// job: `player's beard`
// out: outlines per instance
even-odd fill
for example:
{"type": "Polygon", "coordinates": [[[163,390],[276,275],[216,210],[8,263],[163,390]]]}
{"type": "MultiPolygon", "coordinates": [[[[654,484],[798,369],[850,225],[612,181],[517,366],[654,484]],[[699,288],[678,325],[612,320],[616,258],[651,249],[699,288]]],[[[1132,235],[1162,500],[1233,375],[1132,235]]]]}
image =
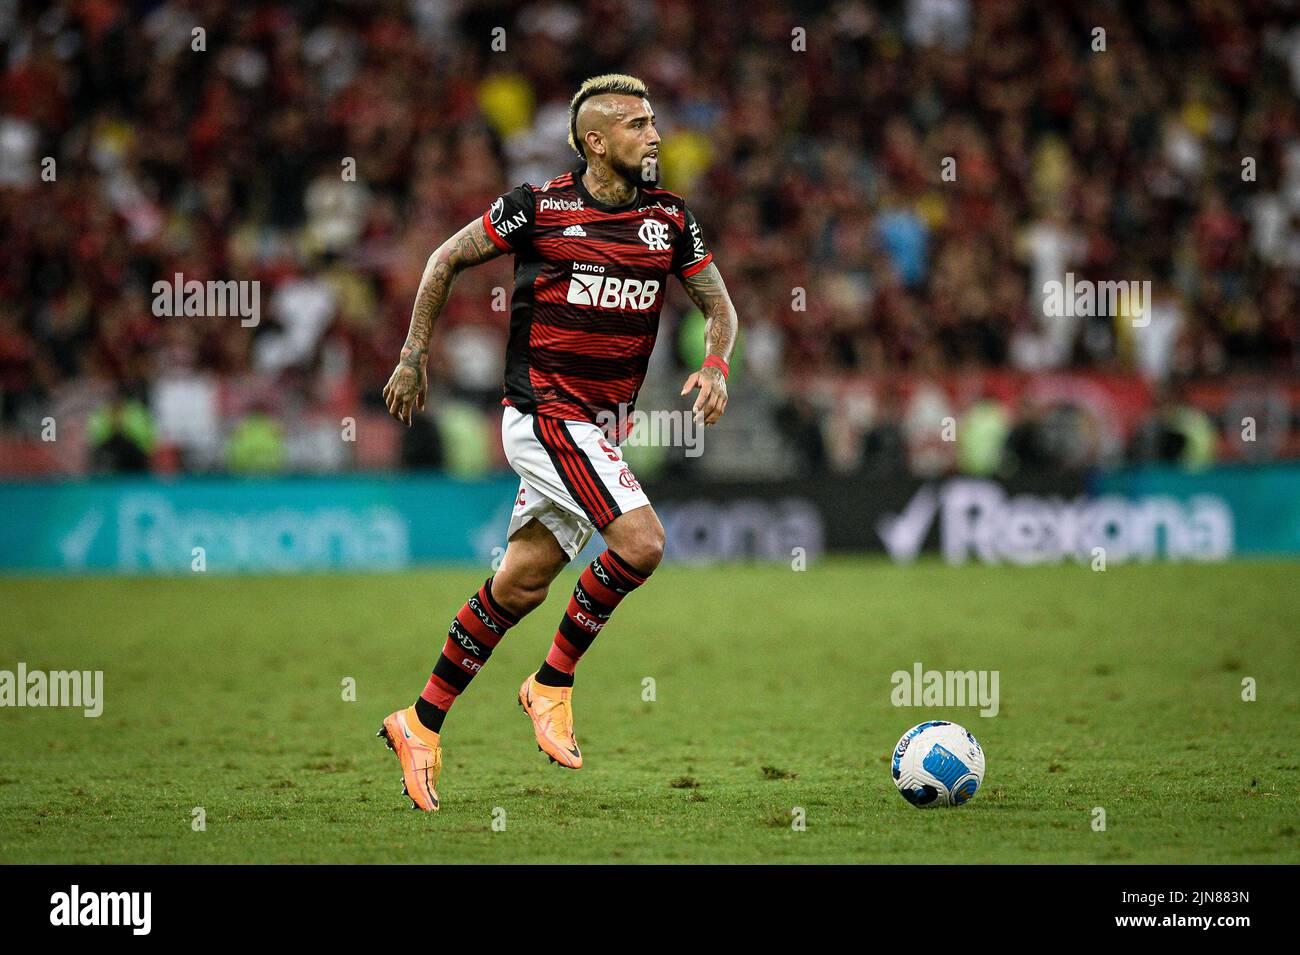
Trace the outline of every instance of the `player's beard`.
{"type": "Polygon", "coordinates": [[[657,159],[648,160],[643,164],[639,162],[634,165],[626,163],[615,157],[611,157],[611,168],[633,186],[654,188],[659,183],[659,163],[657,159]]]}

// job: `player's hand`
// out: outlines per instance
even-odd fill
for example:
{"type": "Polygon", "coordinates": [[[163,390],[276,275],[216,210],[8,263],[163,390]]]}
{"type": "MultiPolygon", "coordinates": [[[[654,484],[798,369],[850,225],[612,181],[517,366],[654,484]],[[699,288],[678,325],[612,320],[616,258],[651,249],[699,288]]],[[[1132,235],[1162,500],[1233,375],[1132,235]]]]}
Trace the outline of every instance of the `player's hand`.
{"type": "Polygon", "coordinates": [[[710,366],[690,375],[682,388],[681,395],[686,396],[694,387],[700,389],[692,410],[693,420],[706,426],[714,424],[724,413],[728,399],[728,394],[726,380],[718,368],[710,366]]]}
{"type": "Polygon", "coordinates": [[[389,412],[395,419],[410,426],[414,410],[424,410],[427,391],[427,370],[423,364],[417,368],[400,362],[393,372],[383,391],[383,396],[389,412]]]}

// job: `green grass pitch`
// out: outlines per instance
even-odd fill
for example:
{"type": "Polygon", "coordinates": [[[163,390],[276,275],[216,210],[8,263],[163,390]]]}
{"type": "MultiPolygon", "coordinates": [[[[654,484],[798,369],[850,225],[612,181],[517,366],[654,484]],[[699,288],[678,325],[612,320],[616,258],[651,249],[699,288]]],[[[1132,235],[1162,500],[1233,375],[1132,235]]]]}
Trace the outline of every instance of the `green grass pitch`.
{"type": "Polygon", "coordinates": [[[408,809],[395,759],[374,735],[382,717],[421,690],[452,615],[487,574],[472,568],[383,575],[139,580],[10,579],[0,582],[0,669],[103,669],[105,709],[97,720],[69,710],[0,708],[0,861],[73,863],[396,862],[789,862],[1294,863],[1299,861],[1300,597],[1296,564],[1273,563],[1017,569],[832,559],[799,572],[777,565],[665,566],[620,608],[580,667],[574,704],[587,767],[575,773],[547,764],[513,698],[518,685],[543,657],[579,567],[569,567],[543,607],[510,633],[446,721],[441,812],[431,817],[408,809]],[[972,729],[988,755],[986,783],[971,803],[957,809],[920,811],[903,802],[889,778],[887,756],[904,729],[934,717],[952,719],[972,729]],[[894,707],[890,675],[919,661],[928,669],[998,670],[1001,712],[985,719],[974,709],[894,707]],[[1241,699],[1246,677],[1257,681],[1257,701],[1241,699]],[[1093,831],[1094,806],[1106,810],[1106,831],[1093,831]],[[355,679],[356,702],[343,700],[344,679],[355,679]],[[192,828],[193,808],[204,809],[206,830],[192,828]],[[655,701],[642,700],[646,677],[655,680],[655,701]],[[807,828],[793,828],[798,806],[807,828]]]}

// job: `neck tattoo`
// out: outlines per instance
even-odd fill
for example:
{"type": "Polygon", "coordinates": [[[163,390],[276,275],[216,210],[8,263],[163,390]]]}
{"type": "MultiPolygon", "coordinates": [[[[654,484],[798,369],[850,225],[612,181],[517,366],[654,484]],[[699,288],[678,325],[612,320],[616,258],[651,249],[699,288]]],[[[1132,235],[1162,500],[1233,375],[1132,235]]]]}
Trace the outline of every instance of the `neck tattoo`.
{"type": "Polygon", "coordinates": [[[583,183],[592,197],[609,206],[622,206],[630,203],[636,195],[636,187],[604,166],[589,164],[583,176],[583,183]]]}

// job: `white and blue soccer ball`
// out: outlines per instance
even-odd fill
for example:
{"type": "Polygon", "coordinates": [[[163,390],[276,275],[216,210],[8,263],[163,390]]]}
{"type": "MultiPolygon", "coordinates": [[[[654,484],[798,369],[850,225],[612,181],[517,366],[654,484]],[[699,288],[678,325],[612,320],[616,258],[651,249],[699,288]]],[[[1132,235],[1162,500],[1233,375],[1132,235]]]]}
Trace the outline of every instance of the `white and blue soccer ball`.
{"type": "Polygon", "coordinates": [[[927,721],[908,730],[897,743],[891,762],[892,777],[901,794],[909,803],[920,808],[962,805],[973,797],[983,781],[985,770],[985,756],[974,736],[961,726],[948,721],[927,721]]]}

